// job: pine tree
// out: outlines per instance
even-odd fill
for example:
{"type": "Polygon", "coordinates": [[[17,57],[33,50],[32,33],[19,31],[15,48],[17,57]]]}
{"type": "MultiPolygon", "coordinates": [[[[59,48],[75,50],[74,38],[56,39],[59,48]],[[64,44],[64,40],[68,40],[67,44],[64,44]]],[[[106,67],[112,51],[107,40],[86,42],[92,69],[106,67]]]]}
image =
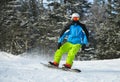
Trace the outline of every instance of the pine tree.
{"type": "MultiPolygon", "coordinates": [[[[31,48],[33,48],[36,44],[35,45],[36,41],[34,38],[35,38],[39,35],[36,33],[39,33],[36,28],[38,28],[34,26],[36,25],[34,18],[38,17],[37,16],[36,12],[38,11],[36,9],[34,12],[32,10],[34,10],[35,7],[33,5],[28,4],[27,0],[26,1],[20,0],[21,1],[16,0],[12,0],[12,1],[7,2],[3,9],[1,11],[2,15],[1,13],[0,24],[1,28],[0,29],[0,50],[13,53],[14,54],[19,54],[24,52],[31,48]],[[33,9],[31,10],[31,6],[33,9]]],[[[32,3],[34,4],[35,2],[30,3],[32,4],[32,3]]]]}
{"type": "Polygon", "coordinates": [[[119,48],[120,44],[120,29],[119,31],[120,27],[119,25],[120,21],[120,3],[119,5],[120,1],[118,0],[108,0],[108,6],[107,11],[108,15],[106,23],[103,27],[99,29],[98,38],[98,46],[97,44],[98,52],[99,55],[97,56],[101,59],[108,58],[119,58],[120,56],[120,52],[119,48]]]}

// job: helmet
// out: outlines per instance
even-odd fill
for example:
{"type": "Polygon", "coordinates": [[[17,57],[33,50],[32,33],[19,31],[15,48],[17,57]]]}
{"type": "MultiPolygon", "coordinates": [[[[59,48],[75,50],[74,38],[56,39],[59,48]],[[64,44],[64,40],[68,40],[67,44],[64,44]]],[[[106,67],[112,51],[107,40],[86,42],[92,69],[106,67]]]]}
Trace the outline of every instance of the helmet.
{"type": "Polygon", "coordinates": [[[77,13],[73,13],[71,17],[71,20],[78,21],[80,17],[81,16],[77,13]]]}

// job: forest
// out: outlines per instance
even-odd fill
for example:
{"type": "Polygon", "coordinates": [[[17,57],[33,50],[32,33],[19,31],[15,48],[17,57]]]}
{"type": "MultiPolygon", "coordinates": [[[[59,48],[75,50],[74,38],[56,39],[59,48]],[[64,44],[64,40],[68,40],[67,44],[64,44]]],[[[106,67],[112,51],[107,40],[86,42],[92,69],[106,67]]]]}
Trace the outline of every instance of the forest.
{"type": "Polygon", "coordinates": [[[91,2],[88,0],[0,0],[0,51],[2,51],[14,54],[14,55],[18,55],[26,52],[30,52],[35,49],[37,49],[40,51],[45,54],[54,54],[55,50],[57,49],[58,39],[61,31],[67,23],[71,21],[71,17],[70,19],[72,13],[76,12],[80,14],[80,22],[85,24],[88,30],[90,35],[89,38],[89,44],[87,45],[85,50],[80,50],[78,54],[76,55],[76,59],[81,60],[102,59],[109,59],[120,58],[120,0],[94,0],[91,2]]]}

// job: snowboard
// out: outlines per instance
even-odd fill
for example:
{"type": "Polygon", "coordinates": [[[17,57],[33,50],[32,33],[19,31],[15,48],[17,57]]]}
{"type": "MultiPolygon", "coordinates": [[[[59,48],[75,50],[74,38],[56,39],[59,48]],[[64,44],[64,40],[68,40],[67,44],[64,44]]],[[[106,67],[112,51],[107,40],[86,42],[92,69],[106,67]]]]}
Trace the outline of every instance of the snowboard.
{"type": "Polygon", "coordinates": [[[57,67],[53,66],[48,63],[48,64],[43,63],[39,63],[46,67],[59,70],[65,71],[74,72],[78,73],[82,71],[79,69],[70,69],[63,67],[57,67]]]}

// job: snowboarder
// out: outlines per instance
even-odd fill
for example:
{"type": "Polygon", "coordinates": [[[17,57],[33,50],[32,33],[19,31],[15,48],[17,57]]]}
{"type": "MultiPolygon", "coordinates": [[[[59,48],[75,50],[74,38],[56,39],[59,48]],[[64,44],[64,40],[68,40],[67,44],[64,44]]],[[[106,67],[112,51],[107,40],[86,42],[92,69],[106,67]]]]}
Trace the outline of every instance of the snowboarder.
{"type": "Polygon", "coordinates": [[[75,56],[79,50],[79,49],[83,47],[84,48],[87,43],[88,45],[88,37],[89,35],[87,30],[84,24],[80,23],[79,21],[80,17],[78,13],[73,13],[71,17],[72,22],[69,23],[71,24],[66,25],[64,29],[62,31],[60,35],[60,37],[58,41],[58,47],[57,51],[56,51],[54,56],[54,60],[53,62],[49,62],[50,64],[56,67],[60,66],[59,65],[59,63],[63,54],[68,52],[68,55],[66,59],[66,64],[62,65],[66,68],[71,69],[73,62],[73,61],[75,57],[75,56]],[[63,41],[66,36],[67,36],[67,42],[66,42],[62,45],[61,45],[63,41]]]}

